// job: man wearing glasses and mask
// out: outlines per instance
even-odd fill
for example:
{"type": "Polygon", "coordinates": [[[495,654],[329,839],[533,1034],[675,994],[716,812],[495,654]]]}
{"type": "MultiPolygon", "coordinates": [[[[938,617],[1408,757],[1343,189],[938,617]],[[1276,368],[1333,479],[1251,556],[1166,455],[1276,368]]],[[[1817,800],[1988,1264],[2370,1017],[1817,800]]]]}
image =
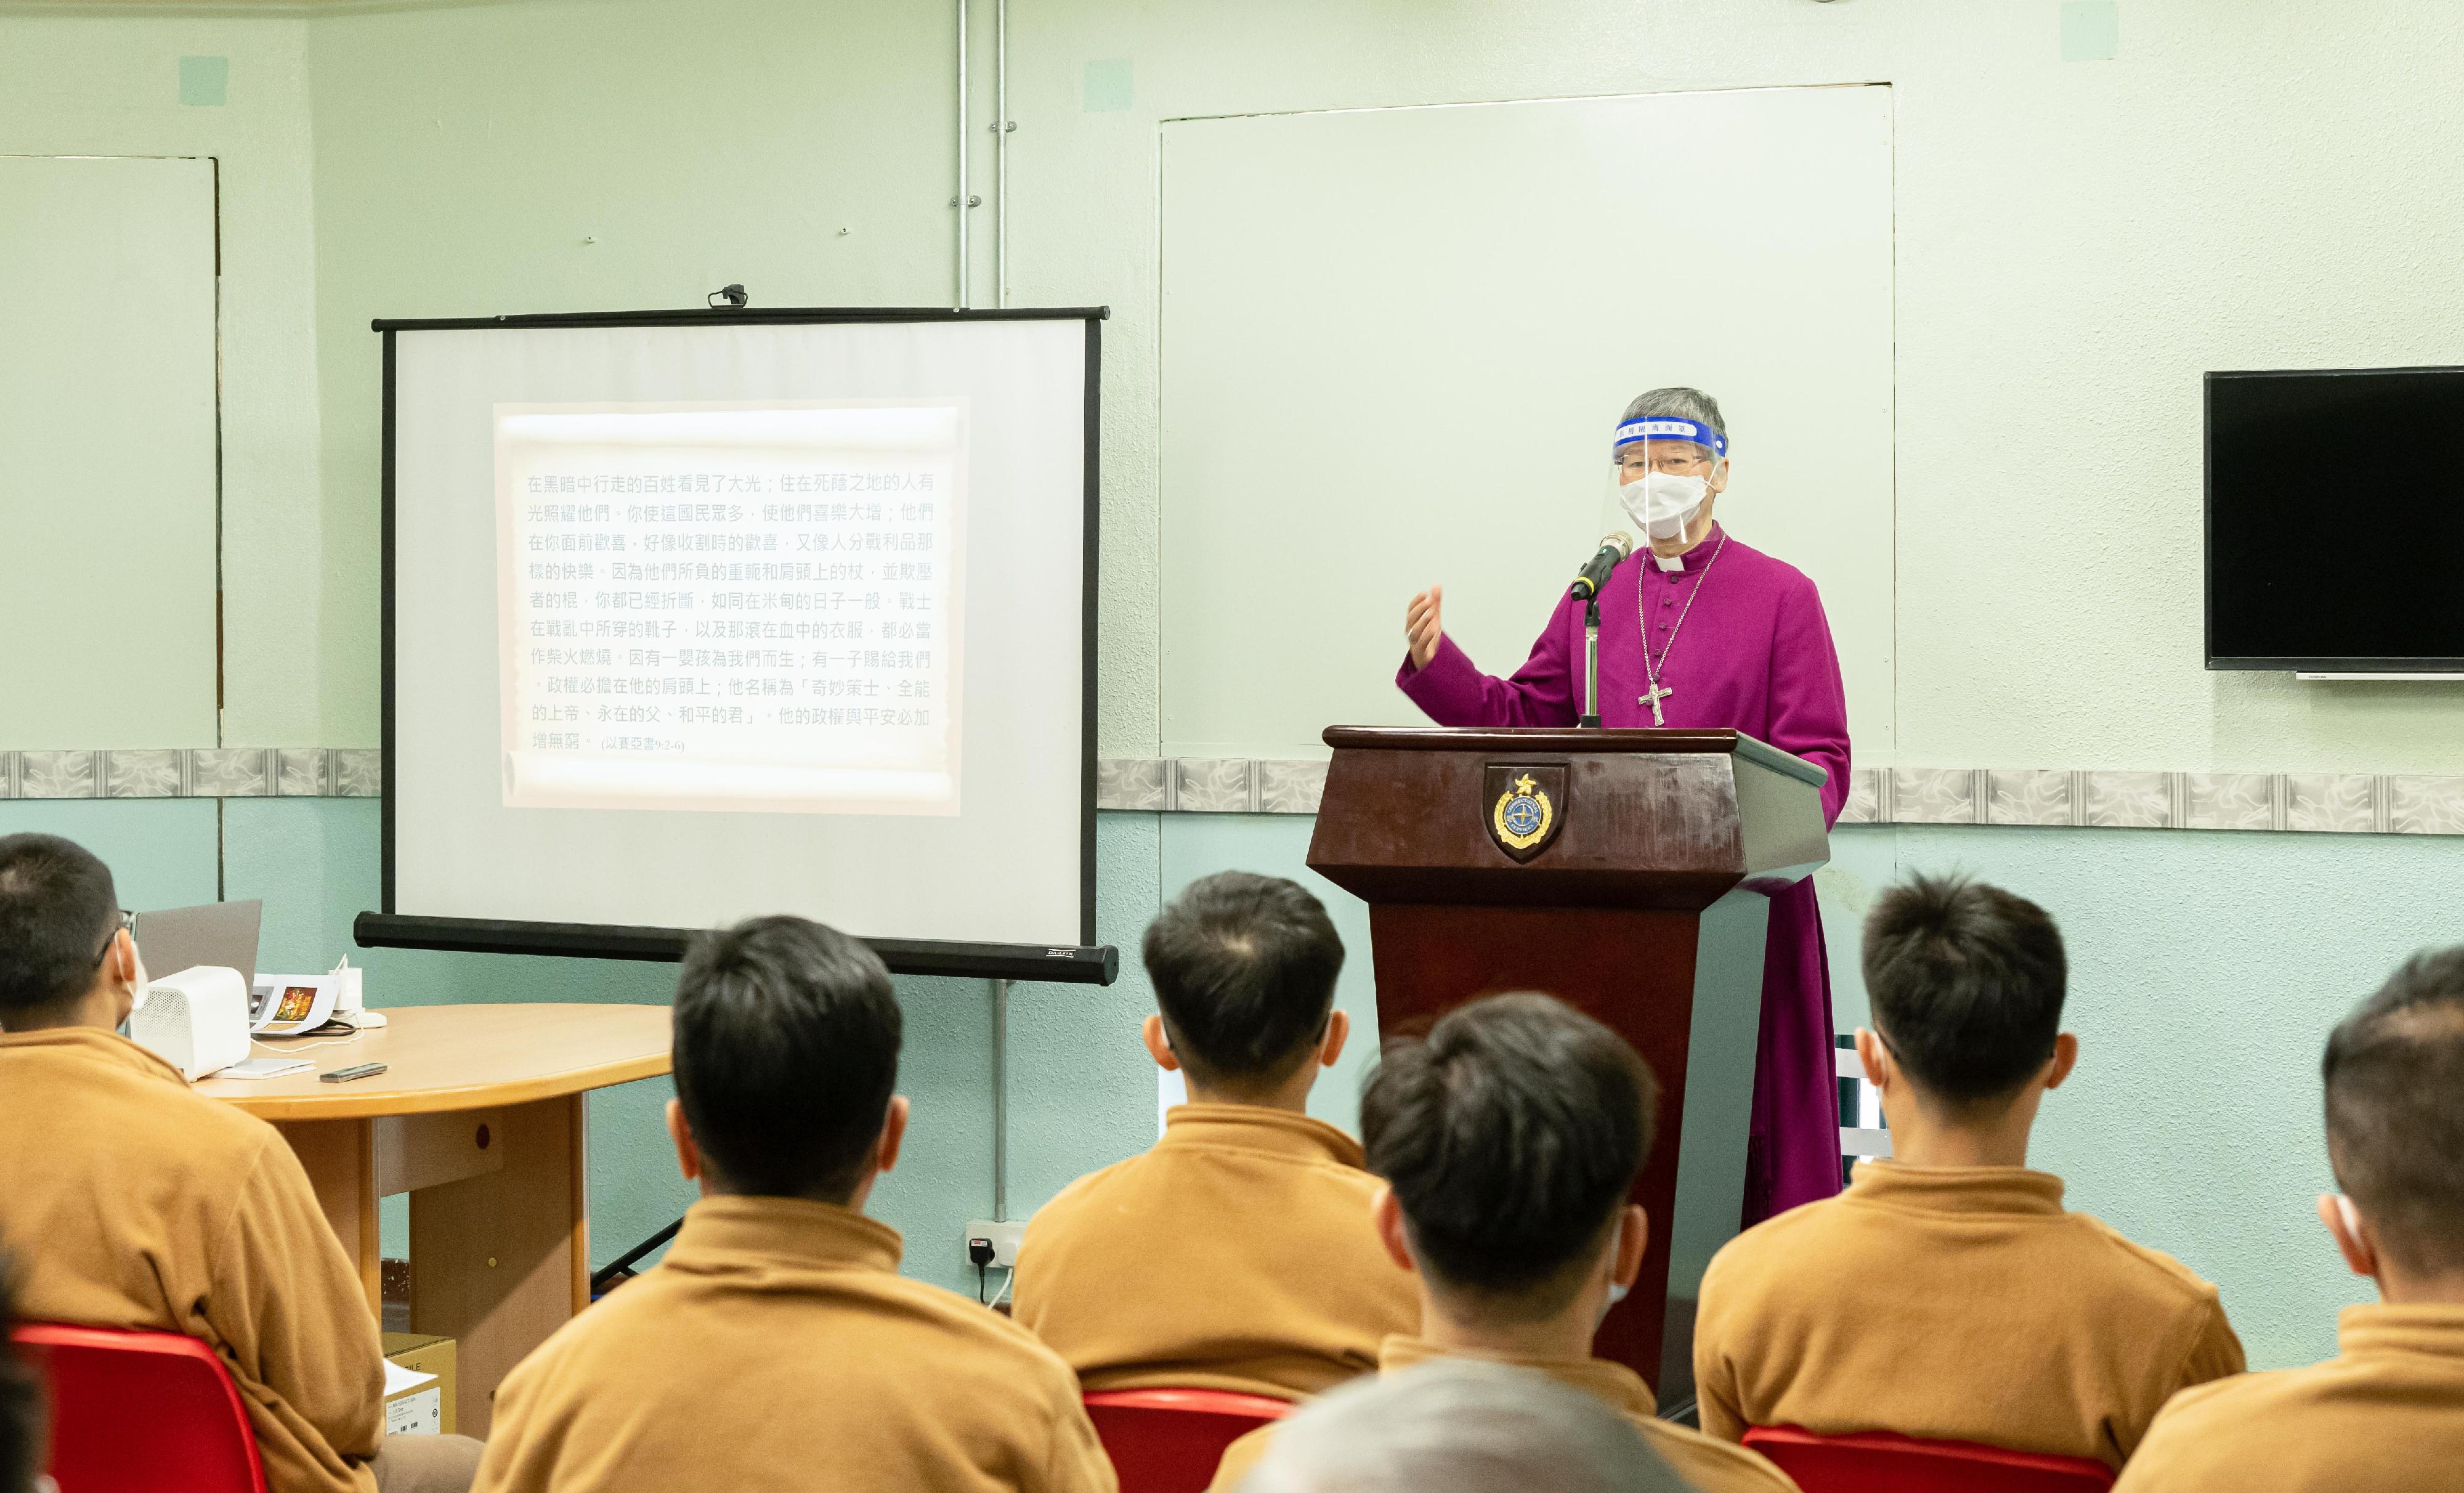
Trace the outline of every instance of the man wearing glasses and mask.
{"type": "Polygon", "coordinates": [[[192,1091],[176,1067],[116,1032],[139,1002],[147,979],[108,868],[84,847],[51,835],[0,836],[0,1248],[11,1256],[22,1319],[86,1326],[179,1332],[210,1345],[233,1373],[272,1493],[461,1493],[475,1472],[480,1444],[464,1437],[383,1435],[383,1365],[375,1314],[294,1152],[270,1124],[192,1091]]]}
{"type": "MultiPolygon", "coordinates": [[[[1718,403],[1696,389],[1663,388],[1642,394],[1628,407],[1613,436],[1612,492],[1649,544],[1615,568],[1599,591],[1598,712],[1602,726],[1736,729],[1819,765],[1829,775],[1821,793],[1826,824],[1836,821],[1847,794],[1850,755],[1842,679],[1816,588],[1796,568],[1736,540],[1713,517],[1729,480],[1729,440],[1718,403]]],[[[1813,881],[1804,880],[1771,897],[1761,1024],[1743,1223],[1837,1192],[1841,1182],[1829,978],[1813,881]]],[[[1583,711],[1585,605],[1566,594],[1523,665],[1508,679],[1485,675],[1442,631],[1441,587],[1412,597],[1406,614],[1408,651],[1397,683],[1434,721],[1448,727],[1573,726],[1583,711]]]]}

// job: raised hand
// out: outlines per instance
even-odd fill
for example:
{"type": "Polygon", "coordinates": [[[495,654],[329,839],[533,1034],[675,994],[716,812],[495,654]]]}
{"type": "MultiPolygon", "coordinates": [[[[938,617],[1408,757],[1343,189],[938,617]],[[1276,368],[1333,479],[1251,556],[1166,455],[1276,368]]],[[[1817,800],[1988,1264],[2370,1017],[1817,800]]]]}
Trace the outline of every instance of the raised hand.
{"type": "Polygon", "coordinates": [[[1441,612],[1442,586],[1434,586],[1413,597],[1407,606],[1406,634],[1411,660],[1416,670],[1426,666],[1435,656],[1442,634],[1441,612]]]}

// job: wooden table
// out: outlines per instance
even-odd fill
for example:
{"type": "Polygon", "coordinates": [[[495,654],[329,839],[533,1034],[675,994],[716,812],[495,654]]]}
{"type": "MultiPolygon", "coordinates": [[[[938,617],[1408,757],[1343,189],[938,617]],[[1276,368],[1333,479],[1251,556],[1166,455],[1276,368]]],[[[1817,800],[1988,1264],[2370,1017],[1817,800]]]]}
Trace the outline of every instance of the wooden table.
{"type": "Polygon", "coordinates": [[[667,1006],[543,1003],[387,1008],[387,1025],[341,1043],[268,1042],[269,1051],[296,1050],[314,1069],[273,1081],[205,1080],[196,1089],[275,1124],[302,1162],[336,1234],[357,1264],[372,1313],[382,1310],[377,1199],[410,1192],[411,1328],[458,1340],[457,1430],[485,1437],[493,1393],[509,1369],[589,1303],[584,1101],[586,1091],[670,1072],[671,1013],[667,1006]],[[388,1063],[386,1073],[340,1084],[321,1082],[319,1073],[366,1062],[388,1063]]]}

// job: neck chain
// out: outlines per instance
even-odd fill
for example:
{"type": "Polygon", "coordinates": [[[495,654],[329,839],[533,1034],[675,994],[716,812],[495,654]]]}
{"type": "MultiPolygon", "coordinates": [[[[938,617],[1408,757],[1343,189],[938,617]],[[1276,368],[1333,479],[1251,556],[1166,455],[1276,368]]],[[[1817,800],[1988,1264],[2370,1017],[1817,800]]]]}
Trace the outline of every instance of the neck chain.
{"type": "Polygon", "coordinates": [[[1648,634],[1647,588],[1641,575],[1638,575],[1638,616],[1648,689],[1637,702],[1649,707],[1655,727],[1665,725],[1662,702],[1674,690],[1661,683],[1660,678],[1682,627],[1712,567],[1725,549],[1727,535],[1724,532],[1710,558],[1705,562],[1657,661],[1653,657],[1648,634]]]}

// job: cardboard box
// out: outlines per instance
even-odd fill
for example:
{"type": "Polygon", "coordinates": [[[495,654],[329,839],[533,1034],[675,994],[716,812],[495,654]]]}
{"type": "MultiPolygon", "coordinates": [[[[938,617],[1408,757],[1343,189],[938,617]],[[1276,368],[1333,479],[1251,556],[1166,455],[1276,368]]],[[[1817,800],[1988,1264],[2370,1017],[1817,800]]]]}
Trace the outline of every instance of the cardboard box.
{"type": "Polygon", "coordinates": [[[455,1430],[456,1347],[454,1339],[426,1334],[383,1332],[382,1346],[388,1367],[384,1426],[386,1434],[452,1434],[455,1430]]]}

